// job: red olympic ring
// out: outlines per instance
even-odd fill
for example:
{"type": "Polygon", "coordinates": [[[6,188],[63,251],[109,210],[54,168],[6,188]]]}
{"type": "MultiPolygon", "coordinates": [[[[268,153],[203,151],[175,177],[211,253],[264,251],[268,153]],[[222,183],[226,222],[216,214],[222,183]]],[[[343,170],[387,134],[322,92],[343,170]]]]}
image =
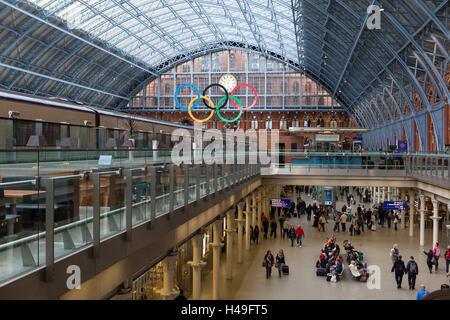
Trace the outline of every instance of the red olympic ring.
{"type": "Polygon", "coordinates": [[[231,100],[232,103],[237,109],[245,111],[250,109],[256,105],[258,97],[255,88],[248,84],[242,83],[235,87],[230,94],[232,96],[233,96],[235,92],[239,87],[244,86],[245,86],[251,89],[253,92],[255,96],[253,103],[250,106],[246,108],[242,108],[237,105],[236,104],[234,100],[231,100]]]}

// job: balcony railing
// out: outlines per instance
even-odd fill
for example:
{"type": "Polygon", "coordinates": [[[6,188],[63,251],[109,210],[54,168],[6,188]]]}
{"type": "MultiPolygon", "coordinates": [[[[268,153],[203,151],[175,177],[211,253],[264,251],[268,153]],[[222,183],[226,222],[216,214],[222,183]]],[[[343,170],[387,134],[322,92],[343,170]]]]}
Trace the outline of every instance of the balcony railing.
{"type": "MultiPolygon", "coordinates": [[[[115,158],[108,167],[99,165],[98,159],[72,160],[66,163],[67,157],[58,161],[18,162],[0,165],[0,233],[0,286],[12,279],[38,268],[46,267],[48,279],[52,277],[51,268],[55,261],[76,251],[92,246],[96,255],[101,242],[122,232],[131,239],[132,229],[164,215],[171,215],[174,211],[209,195],[247,180],[260,174],[260,165],[197,164],[193,165],[176,165],[170,162],[166,152],[150,154],[146,157],[137,157],[135,153],[131,160],[127,152],[126,158],[115,158]]],[[[28,158],[38,158],[36,154],[30,153],[28,158]]]]}

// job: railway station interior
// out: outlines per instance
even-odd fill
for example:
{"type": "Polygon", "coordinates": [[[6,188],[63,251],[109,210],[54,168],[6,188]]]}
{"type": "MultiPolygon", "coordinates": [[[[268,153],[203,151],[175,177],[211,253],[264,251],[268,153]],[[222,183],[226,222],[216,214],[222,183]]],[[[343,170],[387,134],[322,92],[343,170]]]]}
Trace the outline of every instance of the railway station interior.
{"type": "Polygon", "coordinates": [[[395,300],[450,299],[450,123],[449,8],[448,0],[119,0],[0,0],[0,299],[76,300],[251,300],[395,300]]]}

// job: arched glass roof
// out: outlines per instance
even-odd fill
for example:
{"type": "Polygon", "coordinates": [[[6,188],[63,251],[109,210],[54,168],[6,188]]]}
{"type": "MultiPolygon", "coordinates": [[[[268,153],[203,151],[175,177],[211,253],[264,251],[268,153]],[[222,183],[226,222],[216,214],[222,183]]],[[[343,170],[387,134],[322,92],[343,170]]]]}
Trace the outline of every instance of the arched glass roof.
{"type": "Polygon", "coordinates": [[[435,127],[442,127],[439,116],[432,112],[448,102],[449,5],[447,0],[239,0],[27,0],[0,0],[0,87],[39,95],[60,97],[106,108],[121,108],[149,82],[176,65],[211,52],[234,49],[258,53],[285,63],[292,69],[306,74],[327,89],[347,110],[359,127],[380,128],[414,120],[420,131],[425,129],[418,119],[421,111],[430,113],[435,127]],[[367,9],[373,5],[381,9],[381,29],[369,30],[366,25],[375,11],[367,9]]]}

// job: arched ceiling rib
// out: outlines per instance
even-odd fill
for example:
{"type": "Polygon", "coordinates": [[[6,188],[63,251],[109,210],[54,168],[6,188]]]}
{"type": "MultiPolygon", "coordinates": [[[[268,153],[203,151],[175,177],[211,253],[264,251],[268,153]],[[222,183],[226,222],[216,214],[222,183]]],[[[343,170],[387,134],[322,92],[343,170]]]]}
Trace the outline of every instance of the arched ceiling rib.
{"type": "Polygon", "coordinates": [[[139,0],[0,0],[0,86],[37,95],[54,96],[108,108],[123,106],[143,85],[174,65],[207,53],[227,49],[238,49],[257,52],[288,64],[293,68],[306,73],[325,87],[353,114],[357,126],[374,127],[415,114],[414,98],[418,96],[424,107],[431,110],[433,102],[428,100],[427,86],[432,86],[439,101],[448,101],[448,90],[446,82],[449,42],[448,2],[444,0],[360,0],[356,1],[334,0],[161,0],[157,1],[139,0]],[[383,7],[381,30],[367,30],[366,23],[368,18],[367,9],[372,4],[383,7]]]}

